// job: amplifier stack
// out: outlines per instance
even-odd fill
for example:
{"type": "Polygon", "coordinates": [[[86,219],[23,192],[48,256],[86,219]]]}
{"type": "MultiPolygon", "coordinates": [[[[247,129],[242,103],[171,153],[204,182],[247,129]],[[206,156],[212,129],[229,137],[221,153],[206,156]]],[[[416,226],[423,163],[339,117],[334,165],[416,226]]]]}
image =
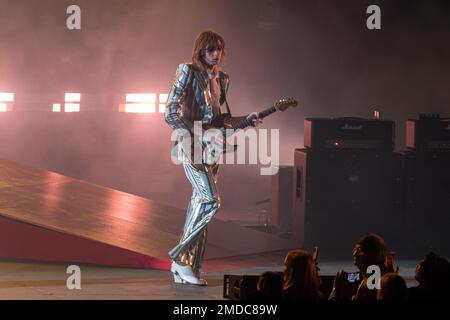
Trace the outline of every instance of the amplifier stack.
{"type": "MultiPolygon", "coordinates": [[[[408,150],[403,152],[394,152],[395,122],[387,120],[351,118],[326,119],[322,118],[307,118],[304,125],[305,148],[295,150],[293,171],[289,176],[289,184],[292,179],[292,237],[294,246],[303,247],[319,246],[322,252],[326,251],[340,257],[348,256],[356,240],[363,234],[372,233],[380,234],[386,241],[389,248],[397,250],[405,255],[423,255],[427,249],[432,248],[443,254],[450,254],[449,218],[450,210],[450,123],[447,119],[422,116],[417,120],[408,120],[406,143],[408,150]]],[[[283,220],[282,226],[289,225],[288,220],[283,220]]]]}
{"type": "Polygon", "coordinates": [[[432,249],[444,254],[450,255],[450,241],[449,237],[450,217],[450,119],[444,119],[436,115],[422,115],[417,119],[411,119],[407,120],[406,145],[408,150],[403,153],[403,169],[405,181],[405,211],[411,236],[411,247],[422,252],[432,249]]]}
{"type": "Polygon", "coordinates": [[[363,233],[382,233],[386,239],[393,242],[401,212],[401,154],[393,152],[395,125],[394,121],[356,118],[339,118],[335,119],[315,118],[307,118],[304,124],[305,149],[295,149],[294,162],[294,170],[293,229],[298,232],[292,234],[295,243],[301,246],[309,247],[316,246],[337,256],[349,254],[354,243],[363,233]]]}

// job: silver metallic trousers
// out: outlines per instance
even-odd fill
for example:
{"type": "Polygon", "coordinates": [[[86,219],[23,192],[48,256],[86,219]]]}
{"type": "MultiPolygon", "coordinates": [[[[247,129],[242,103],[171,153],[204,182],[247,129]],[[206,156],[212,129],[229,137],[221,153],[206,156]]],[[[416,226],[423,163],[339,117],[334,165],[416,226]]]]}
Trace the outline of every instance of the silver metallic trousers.
{"type": "Polygon", "coordinates": [[[217,181],[218,164],[211,166],[205,166],[202,171],[194,167],[187,156],[183,152],[182,161],[186,176],[192,186],[193,191],[190,202],[188,206],[186,218],[182,235],[179,244],[169,252],[169,256],[175,261],[180,262],[191,266],[195,274],[199,277],[206,244],[208,224],[216,213],[220,205],[220,199],[216,185],[217,181]]]}

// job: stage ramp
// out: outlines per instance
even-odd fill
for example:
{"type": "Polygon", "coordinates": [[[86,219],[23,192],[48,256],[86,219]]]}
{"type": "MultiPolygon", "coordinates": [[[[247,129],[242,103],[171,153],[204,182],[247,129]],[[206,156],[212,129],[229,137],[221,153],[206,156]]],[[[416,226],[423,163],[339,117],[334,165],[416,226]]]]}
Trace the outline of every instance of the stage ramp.
{"type": "MultiPolygon", "coordinates": [[[[30,260],[104,265],[108,266],[162,269],[169,269],[170,261],[167,252],[178,242],[186,211],[141,197],[36,168],[6,160],[0,160],[0,256],[30,260]]],[[[276,236],[247,228],[215,218],[210,224],[208,235],[208,243],[205,259],[212,259],[291,249],[290,242],[276,236]]]]}

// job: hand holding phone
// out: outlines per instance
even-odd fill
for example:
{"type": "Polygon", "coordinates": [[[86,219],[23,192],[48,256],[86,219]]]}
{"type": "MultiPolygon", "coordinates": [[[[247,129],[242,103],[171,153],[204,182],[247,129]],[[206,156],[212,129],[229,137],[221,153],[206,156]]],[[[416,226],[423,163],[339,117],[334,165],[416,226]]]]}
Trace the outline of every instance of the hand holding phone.
{"type": "Polygon", "coordinates": [[[347,273],[347,282],[354,284],[355,283],[359,283],[361,280],[361,276],[360,272],[353,272],[351,273],[347,273]]]}
{"type": "Polygon", "coordinates": [[[317,261],[318,257],[319,248],[320,247],[316,246],[315,245],[313,253],[313,257],[314,261],[318,262],[317,261]]]}
{"type": "Polygon", "coordinates": [[[315,263],[316,269],[318,271],[320,271],[320,267],[319,269],[317,258],[318,258],[318,253],[319,249],[318,246],[316,246],[314,247],[313,256],[312,254],[313,258],[313,259],[315,263]]]}
{"type": "Polygon", "coordinates": [[[350,273],[343,271],[338,272],[335,278],[333,285],[333,289],[336,296],[341,298],[345,300],[346,299],[350,299],[356,292],[360,281],[356,282],[356,278],[357,279],[361,280],[360,275],[354,275],[359,274],[358,272],[354,273],[350,273]],[[354,280],[355,282],[350,282],[354,280]]]}

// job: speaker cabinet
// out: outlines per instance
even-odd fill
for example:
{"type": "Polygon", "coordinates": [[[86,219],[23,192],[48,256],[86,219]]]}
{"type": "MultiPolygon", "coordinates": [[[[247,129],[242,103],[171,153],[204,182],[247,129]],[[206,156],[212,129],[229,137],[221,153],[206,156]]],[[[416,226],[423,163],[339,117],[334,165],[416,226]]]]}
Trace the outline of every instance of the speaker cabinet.
{"type": "Polygon", "coordinates": [[[294,165],[293,234],[296,245],[306,247],[319,246],[321,250],[337,256],[349,257],[354,244],[361,235],[369,233],[378,233],[390,244],[395,246],[398,236],[405,232],[405,227],[402,223],[402,202],[401,153],[349,150],[335,150],[313,151],[302,149],[296,149],[294,165]]]}
{"type": "Polygon", "coordinates": [[[411,249],[422,254],[427,250],[432,249],[443,255],[450,256],[450,235],[449,231],[450,223],[450,154],[444,152],[440,153],[426,152],[404,152],[405,193],[405,216],[410,230],[411,238],[411,249]]]}
{"type": "Polygon", "coordinates": [[[292,228],[292,205],[293,187],[292,189],[293,181],[293,166],[279,166],[277,174],[273,175],[271,179],[271,203],[270,224],[274,226],[282,233],[289,234],[292,228]]]}

